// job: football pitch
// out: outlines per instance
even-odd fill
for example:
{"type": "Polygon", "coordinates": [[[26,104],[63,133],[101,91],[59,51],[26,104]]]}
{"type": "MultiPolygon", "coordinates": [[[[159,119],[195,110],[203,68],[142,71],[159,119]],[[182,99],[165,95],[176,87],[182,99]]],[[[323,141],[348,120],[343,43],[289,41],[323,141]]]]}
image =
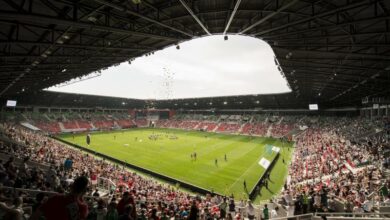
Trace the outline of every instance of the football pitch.
{"type": "MultiPolygon", "coordinates": [[[[271,161],[276,157],[276,152],[269,150],[269,144],[280,148],[280,155],[272,169],[268,189],[262,188],[258,199],[265,200],[280,192],[287,174],[287,165],[290,161],[293,150],[291,143],[283,143],[277,139],[262,137],[252,137],[237,135],[233,135],[171,129],[147,128],[143,129],[133,129],[121,131],[91,133],[91,143],[88,148],[100,153],[113,157],[120,160],[170,177],[217,193],[229,195],[233,194],[235,198],[244,199],[248,198],[243,184],[245,179],[247,186],[247,191],[251,190],[265,171],[259,164],[260,158],[265,158],[271,161]],[[157,140],[150,140],[150,135],[157,135],[157,140]],[[196,161],[190,157],[193,153],[197,154],[196,161]]],[[[86,148],[86,134],[68,134],[58,137],[64,140],[86,148]]]]}

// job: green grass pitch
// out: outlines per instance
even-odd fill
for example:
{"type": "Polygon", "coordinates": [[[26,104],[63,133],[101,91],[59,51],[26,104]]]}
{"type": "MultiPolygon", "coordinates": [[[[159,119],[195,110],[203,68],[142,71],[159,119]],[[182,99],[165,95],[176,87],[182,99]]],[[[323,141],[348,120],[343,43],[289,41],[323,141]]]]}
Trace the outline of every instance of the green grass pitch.
{"type": "MultiPolygon", "coordinates": [[[[229,195],[234,194],[235,198],[244,199],[248,198],[243,186],[244,179],[247,184],[247,189],[251,190],[265,170],[258,163],[262,157],[272,160],[277,154],[266,151],[265,145],[270,144],[281,148],[280,157],[271,171],[269,189],[262,188],[261,193],[257,200],[265,200],[270,198],[281,190],[287,173],[287,165],[291,158],[293,149],[291,144],[283,143],[277,139],[258,137],[253,138],[246,136],[211,133],[170,129],[145,128],[120,131],[97,133],[92,133],[90,149],[118,159],[165,175],[209,190],[213,189],[217,193],[229,195]],[[161,135],[158,140],[148,140],[152,133],[161,135]],[[197,152],[197,160],[193,161],[190,156],[192,152],[197,152]],[[170,135],[175,135],[178,139],[169,139],[170,135]],[[218,166],[215,165],[215,159],[218,159],[218,166]],[[223,158],[226,153],[227,161],[223,158]]],[[[65,140],[86,147],[86,134],[75,135],[67,134],[59,137],[65,140]]]]}

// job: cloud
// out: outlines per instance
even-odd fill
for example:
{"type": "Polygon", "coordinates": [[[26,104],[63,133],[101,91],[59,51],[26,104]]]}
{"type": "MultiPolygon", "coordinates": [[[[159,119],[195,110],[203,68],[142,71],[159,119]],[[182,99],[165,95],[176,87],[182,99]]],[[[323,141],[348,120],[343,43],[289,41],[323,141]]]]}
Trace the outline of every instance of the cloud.
{"type": "Polygon", "coordinates": [[[276,93],[289,91],[286,80],[282,78],[274,62],[274,54],[270,46],[263,41],[255,38],[234,35],[229,37],[229,41],[224,41],[221,35],[199,38],[189,41],[180,44],[180,51],[173,46],[156,52],[152,55],[140,57],[130,64],[126,62],[116,67],[112,67],[102,72],[100,77],[95,78],[58,88],[54,86],[48,89],[53,91],[124,97],[129,98],[151,99],[184,98],[256,94],[276,93]]]}

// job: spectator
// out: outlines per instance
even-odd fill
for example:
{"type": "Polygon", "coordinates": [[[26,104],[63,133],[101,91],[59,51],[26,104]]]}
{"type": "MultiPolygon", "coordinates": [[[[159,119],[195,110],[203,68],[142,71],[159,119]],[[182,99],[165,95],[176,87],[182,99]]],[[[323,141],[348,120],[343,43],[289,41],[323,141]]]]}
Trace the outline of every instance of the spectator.
{"type": "Polygon", "coordinates": [[[254,206],[253,206],[251,201],[249,200],[248,199],[247,210],[248,218],[251,220],[253,220],[255,217],[255,210],[254,206]]]}
{"type": "MultiPolygon", "coordinates": [[[[134,220],[136,219],[132,217],[133,207],[131,204],[128,204],[125,206],[123,211],[124,211],[122,215],[120,215],[119,220],[134,220]]],[[[157,219],[152,217],[149,219],[157,219]]]]}
{"type": "Polygon", "coordinates": [[[265,220],[269,219],[269,210],[267,204],[265,204],[263,210],[263,215],[264,219],[267,219],[265,220]]]}
{"type": "Polygon", "coordinates": [[[224,197],[222,201],[219,205],[220,214],[220,218],[224,219],[225,217],[226,219],[226,214],[227,206],[226,197],[224,197]]]}
{"type": "Polygon", "coordinates": [[[229,212],[233,217],[235,214],[235,203],[233,199],[230,199],[229,204],[229,212]]]}
{"type": "Polygon", "coordinates": [[[23,220],[24,216],[24,210],[22,206],[23,205],[23,201],[22,197],[16,197],[13,202],[13,206],[11,207],[8,206],[4,203],[0,203],[0,209],[4,211],[5,213],[5,215],[3,217],[4,220],[23,220]]]}
{"type": "MultiPolygon", "coordinates": [[[[126,205],[127,206],[130,205],[133,207],[135,207],[135,202],[133,198],[130,194],[131,193],[127,192],[128,191],[124,192],[122,198],[119,202],[117,206],[117,209],[118,213],[120,216],[124,214],[126,205]]],[[[136,218],[136,213],[135,209],[131,209],[132,213],[132,218],[136,218]]]]}
{"type": "Polygon", "coordinates": [[[118,213],[116,207],[117,204],[115,202],[111,202],[108,207],[108,209],[105,220],[118,220],[119,218],[118,213]]]}
{"type": "Polygon", "coordinates": [[[196,220],[198,219],[198,215],[199,211],[197,207],[195,199],[194,201],[193,199],[192,203],[188,219],[191,220],[196,220]]]}
{"type": "Polygon", "coordinates": [[[96,210],[96,214],[97,214],[96,220],[105,220],[106,218],[107,211],[106,204],[102,199],[99,199],[98,201],[98,205],[96,210]]]}
{"type": "Polygon", "coordinates": [[[94,197],[99,197],[100,195],[98,189],[96,188],[93,194],[94,197]]]}
{"type": "Polygon", "coordinates": [[[271,218],[277,218],[278,216],[278,211],[279,207],[277,206],[275,206],[275,208],[271,210],[271,218]]]}
{"type": "Polygon", "coordinates": [[[83,220],[87,218],[88,214],[88,207],[84,201],[83,197],[87,191],[88,184],[88,180],[85,176],[81,176],[76,178],[71,188],[71,192],[66,195],[57,195],[50,198],[36,211],[32,218],[34,220],[39,220],[41,216],[44,216],[46,220],[67,220],[78,219],[83,220]]]}

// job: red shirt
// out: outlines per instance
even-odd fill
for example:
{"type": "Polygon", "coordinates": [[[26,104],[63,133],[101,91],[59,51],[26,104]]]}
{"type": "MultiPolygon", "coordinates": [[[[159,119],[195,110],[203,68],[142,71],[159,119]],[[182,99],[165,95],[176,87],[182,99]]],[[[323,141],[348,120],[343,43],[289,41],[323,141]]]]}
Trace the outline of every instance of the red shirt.
{"type": "Polygon", "coordinates": [[[69,195],[57,195],[50,198],[46,203],[41,206],[41,211],[43,212],[43,216],[45,216],[46,220],[82,220],[87,218],[88,214],[88,207],[83,201],[78,199],[73,196],[69,195]]]}
{"type": "Polygon", "coordinates": [[[117,210],[119,215],[125,214],[124,213],[126,205],[130,204],[133,207],[131,215],[132,217],[136,218],[136,211],[135,207],[136,208],[134,200],[131,196],[126,202],[124,199],[122,199],[120,200],[117,206],[117,210]]]}
{"type": "Polygon", "coordinates": [[[97,180],[97,176],[94,172],[92,175],[91,173],[91,179],[90,177],[91,181],[96,181],[97,180]]]}

